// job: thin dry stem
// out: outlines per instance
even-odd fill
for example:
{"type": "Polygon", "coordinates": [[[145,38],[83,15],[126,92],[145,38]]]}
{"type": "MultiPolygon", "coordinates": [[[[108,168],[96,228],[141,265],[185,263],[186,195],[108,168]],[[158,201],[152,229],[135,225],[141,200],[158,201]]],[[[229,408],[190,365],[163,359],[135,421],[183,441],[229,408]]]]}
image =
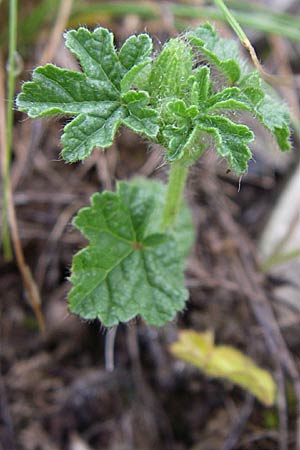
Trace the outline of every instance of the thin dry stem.
{"type": "Polygon", "coordinates": [[[292,88],[300,88],[300,76],[288,76],[274,75],[269,73],[265,71],[258,58],[255,50],[248,38],[241,40],[242,43],[249,53],[251,58],[254,65],[261,75],[264,80],[269,83],[273,85],[281,85],[292,88]]]}
{"type": "MultiPolygon", "coordinates": [[[[17,222],[13,199],[12,187],[10,178],[8,178],[7,187],[7,201],[9,225],[10,227],[12,241],[16,259],[19,270],[22,277],[24,287],[33,310],[37,319],[39,326],[42,331],[45,329],[45,323],[41,308],[41,302],[39,292],[30,270],[26,263],[20,239],[17,222]]],[[[0,105],[0,125],[1,147],[1,160],[2,176],[5,176],[6,152],[6,118],[4,104],[4,77],[2,60],[2,56],[0,52],[0,99],[3,99],[0,105]]]]}

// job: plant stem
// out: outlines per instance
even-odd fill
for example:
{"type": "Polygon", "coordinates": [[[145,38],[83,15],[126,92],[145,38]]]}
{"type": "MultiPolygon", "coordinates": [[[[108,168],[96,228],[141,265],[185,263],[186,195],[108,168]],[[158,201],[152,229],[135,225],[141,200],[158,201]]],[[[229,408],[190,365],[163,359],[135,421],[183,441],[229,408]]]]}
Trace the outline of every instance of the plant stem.
{"type": "Polygon", "coordinates": [[[165,231],[165,230],[173,225],[181,204],[186,180],[188,172],[188,167],[183,166],[181,162],[173,162],[171,164],[169,176],[168,186],[165,204],[162,216],[161,231],[165,231]]]}
{"type": "Polygon", "coordinates": [[[254,48],[240,25],[238,21],[233,15],[229,9],[228,9],[223,0],[214,0],[214,3],[220,8],[229,24],[237,35],[240,40],[241,44],[247,49],[249,53],[254,65],[260,73],[264,80],[270,83],[275,82],[276,84],[276,76],[271,75],[265,72],[259,61],[254,48]]]}
{"type": "Polygon", "coordinates": [[[214,0],[215,5],[223,12],[226,19],[237,35],[242,43],[248,39],[246,35],[241,27],[238,22],[229,10],[226,5],[225,5],[223,0],[214,0]]]}
{"type": "Polygon", "coordinates": [[[3,229],[2,233],[4,258],[7,260],[12,260],[12,251],[10,239],[8,213],[8,195],[11,159],[12,138],[13,120],[13,110],[15,86],[15,59],[17,35],[17,0],[10,0],[9,7],[9,42],[8,77],[7,100],[7,107],[6,120],[7,118],[5,160],[3,166],[3,204],[2,221],[3,229]]]}
{"type": "MultiPolygon", "coordinates": [[[[0,101],[0,135],[1,163],[3,184],[3,188],[5,184],[5,196],[3,196],[6,202],[6,216],[9,223],[9,228],[11,239],[14,249],[15,258],[19,269],[27,296],[31,304],[39,324],[41,331],[45,328],[44,320],[41,309],[41,301],[39,295],[38,289],[34,281],[30,270],[26,263],[22,249],[17,223],[16,215],[13,200],[13,195],[9,171],[7,173],[7,178],[4,177],[5,168],[7,167],[6,161],[7,155],[7,126],[6,122],[7,114],[4,103],[4,99],[8,96],[5,93],[5,84],[4,67],[1,49],[0,50],[0,99],[3,101],[0,101]]],[[[10,244],[9,236],[8,234],[8,241],[10,244]]]]}

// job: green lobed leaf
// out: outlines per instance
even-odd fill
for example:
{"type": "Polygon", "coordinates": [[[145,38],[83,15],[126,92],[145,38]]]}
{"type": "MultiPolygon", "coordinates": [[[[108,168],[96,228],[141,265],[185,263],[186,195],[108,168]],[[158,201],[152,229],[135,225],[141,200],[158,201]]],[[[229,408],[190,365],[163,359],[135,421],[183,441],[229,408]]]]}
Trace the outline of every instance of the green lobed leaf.
{"type": "Polygon", "coordinates": [[[189,40],[200,52],[204,54],[208,61],[218,68],[219,68],[221,72],[225,74],[230,82],[235,82],[240,78],[241,72],[239,50],[237,42],[229,39],[224,39],[219,36],[212,25],[207,23],[198,27],[198,28],[187,33],[186,35],[189,40]]]}
{"type": "Polygon", "coordinates": [[[253,115],[263,124],[266,129],[270,131],[275,138],[279,147],[283,151],[289,151],[291,148],[290,140],[289,113],[288,109],[282,100],[279,99],[277,95],[262,79],[260,75],[257,71],[252,71],[243,76],[238,84],[239,86],[247,97],[252,110],[253,115]]]}
{"type": "Polygon", "coordinates": [[[64,127],[64,133],[62,137],[62,142],[63,146],[62,155],[63,159],[69,162],[73,162],[85,159],[92,152],[95,147],[100,146],[104,148],[111,146],[116,132],[118,128],[128,115],[124,107],[115,104],[104,114],[87,114],[80,114],[68,124],[64,127]]]}
{"type": "Polygon", "coordinates": [[[291,148],[290,138],[289,119],[289,115],[287,107],[278,99],[273,96],[266,94],[263,99],[256,108],[257,116],[261,123],[272,133],[276,140],[280,149],[283,151],[289,151],[291,148]]]}
{"type": "Polygon", "coordinates": [[[264,93],[261,87],[261,77],[259,73],[255,70],[247,73],[241,77],[237,84],[237,85],[247,97],[251,103],[254,108],[257,104],[264,98],[264,93]]]}
{"type": "Polygon", "coordinates": [[[122,99],[124,103],[125,103],[130,114],[122,122],[137,133],[144,134],[150,138],[155,138],[159,130],[158,121],[158,114],[155,110],[151,108],[146,108],[150,100],[148,93],[143,91],[128,91],[127,93],[123,94],[122,99]]]}
{"type": "Polygon", "coordinates": [[[135,66],[146,61],[149,61],[153,46],[151,38],[145,34],[141,34],[138,36],[130,36],[125,42],[121,48],[119,53],[119,57],[120,61],[123,66],[128,71],[135,66]]]}
{"type": "Polygon", "coordinates": [[[111,87],[117,91],[119,91],[121,79],[126,71],[122,66],[114,47],[114,41],[113,34],[106,29],[101,27],[97,28],[92,32],[85,28],[81,27],[78,29],[69,31],[65,34],[66,42],[66,46],[79,60],[82,68],[87,77],[107,82],[111,87]]]}
{"type": "Polygon", "coordinates": [[[82,73],[59,68],[51,64],[48,64],[43,67],[38,67],[33,73],[33,81],[24,83],[22,90],[17,99],[17,105],[20,110],[26,111],[29,117],[33,118],[56,114],[65,114],[74,115],[82,113],[86,114],[93,113],[104,113],[118,102],[119,93],[114,89],[111,89],[109,84],[99,80],[89,79],[82,73]]]}
{"type": "Polygon", "coordinates": [[[138,36],[132,36],[128,38],[121,48],[119,54],[120,60],[123,66],[127,69],[127,73],[126,73],[121,81],[121,90],[123,93],[129,90],[134,84],[140,74],[144,69],[149,64],[151,60],[150,56],[153,46],[152,41],[149,36],[145,34],[142,34],[138,36]]]}
{"type": "Polygon", "coordinates": [[[121,81],[121,93],[125,93],[132,88],[139,87],[142,89],[147,88],[148,82],[148,75],[147,70],[149,66],[149,61],[147,60],[135,66],[134,66],[126,73],[121,81]],[[146,80],[147,81],[143,80],[143,75],[146,71],[147,74],[146,80]],[[140,82],[142,79],[142,86],[140,86],[140,82]]]}
{"type": "Polygon", "coordinates": [[[198,111],[195,106],[187,107],[183,101],[179,100],[168,103],[169,117],[169,125],[166,125],[163,135],[167,149],[166,157],[169,162],[180,160],[187,165],[193,164],[201,155],[205,149],[205,134],[212,135],[216,143],[217,151],[219,155],[227,159],[230,167],[237,173],[244,173],[247,169],[247,164],[252,155],[248,145],[254,139],[254,135],[247,126],[233,123],[229,118],[213,114],[214,110],[230,108],[250,109],[249,103],[238,88],[226,88],[218,94],[212,96],[202,103],[202,111],[198,111]]]}
{"type": "Polygon", "coordinates": [[[216,94],[211,96],[205,103],[204,109],[209,112],[228,109],[245,110],[251,111],[251,105],[247,97],[239,88],[235,87],[230,87],[224,89],[216,94]]]}
{"type": "Polygon", "coordinates": [[[211,95],[212,91],[212,84],[210,76],[210,70],[208,66],[203,66],[196,69],[193,74],[189,79],[191,86],[191,90],[190,103],[200,105],[207,100],[207,98],[211,95]]]}
{"type": "Polygon", "coordinates": [[[167,160],[171,162],[183,158],[185,147],[193,128],[192,117],[198,114],[198,111],[195,106],[188,108],[183,100],[177,100],[171,101],[167,104],[167,112],[165,115],[165,128],[162,134],[164,140],[163,142],[167,150],[166,155],[167,160]]]}
{"type": "Polygon", "coordinates": [[[227,158],[230,167],[237,173],[244,173],[247,169],[247,164],[252,155],[250,150],[248,144],[254,140],[254,133],[245,125],[236,124],[227,118],[220,116],[206,116],[202,117],[198,124],[199,128],[213,136],[216,143],[218,155],[227,158]]]}
{"type": "MultiPolygon", "coordinates": [[[[73,260],[71,280],[73,286],[69,296],[70,311],[88,319],[99,318],[105,327],[129,320],[140,314],[148,324],[159,326],[172,319],[184,306],[188,293],[184,287],[184,261],[182,247],[176,242],[185,238],[184,234],[176,240],[173,236],[157,232],[158,215],[160,202],[155,194],[163,192],[164,188],[160,183],[152,181],[136,181],[132,183],[118,182],[117,193],[107,192],[92,195],[90,207],[80,210],[74,221],[74,225],[89,239],[89,245],[78,253],[73,260]]],[[[177,221],[181,226],[186,222],[186,218],[182,217],[177,221]]]]}
{"type": "Polygon", "coordinates": [[[152,45],[150,37],[144,34],[137,36],[131,36],[123,45],[119,53],[114,49],[113,34],[104,28],[97,28],[92,32],[84,28],[80,28],[66,33],[66,47],[79,59],[83,72],[78,72],[59,68],[51,64],[35,69],[31,82],[24,83],[22,91],[17,98],[17,106],[20,111],[27,112],[29,116],[33,118],[56,114],[63,114],[77,117],[66,125],[62,141],[64,147],[62,153],[63,158],[69,162],[86,159],[95,147],[105,148],[111,146],[116,132],[121,124],[125,124],[137,132],[144,134],[154,139],[158,131],[157,113],[148,106],[149,100],[148,94],[144,93],[140,96],[139,101],[123,101],[125,95],[139,74],[149,62],[152,45]]]}

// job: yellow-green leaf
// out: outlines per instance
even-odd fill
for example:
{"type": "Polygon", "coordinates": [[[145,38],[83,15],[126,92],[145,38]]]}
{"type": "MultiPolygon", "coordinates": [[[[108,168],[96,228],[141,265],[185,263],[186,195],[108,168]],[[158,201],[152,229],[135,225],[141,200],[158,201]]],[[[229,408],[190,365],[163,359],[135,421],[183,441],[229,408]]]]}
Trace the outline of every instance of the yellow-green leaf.
{"type": "Polygon", "coordinates": [[[231,346],[224,345],[216,346],[214,343],[214,337],[211,331],[200,333],[190,330],[184,330],[180,332],[179,340],[172,344],[171,351],[176,357],[192,364],[201,369],[207,376],[225,378],[247,390],[259,399],[265,405],[270,406],[274,404],[276,393],[276,385],[271,375],[265,370],[258,367],[253,360],[231,346]]]}

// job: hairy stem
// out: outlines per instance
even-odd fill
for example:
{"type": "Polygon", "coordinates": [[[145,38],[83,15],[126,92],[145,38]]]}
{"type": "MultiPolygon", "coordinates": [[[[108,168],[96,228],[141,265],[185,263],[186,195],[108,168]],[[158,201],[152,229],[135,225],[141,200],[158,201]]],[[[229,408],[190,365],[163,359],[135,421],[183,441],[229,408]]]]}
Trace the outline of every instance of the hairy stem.
{"type": "Polygon", "coordinates": [[[173,162],[171,164],[169,176],[168,187],[165,204],[162,216],[161,231],[165,231],[165,230],[173,225],[181,204],[186,180],[188,171],[187,167],[183,166],[181,162],[173,162]]]}

